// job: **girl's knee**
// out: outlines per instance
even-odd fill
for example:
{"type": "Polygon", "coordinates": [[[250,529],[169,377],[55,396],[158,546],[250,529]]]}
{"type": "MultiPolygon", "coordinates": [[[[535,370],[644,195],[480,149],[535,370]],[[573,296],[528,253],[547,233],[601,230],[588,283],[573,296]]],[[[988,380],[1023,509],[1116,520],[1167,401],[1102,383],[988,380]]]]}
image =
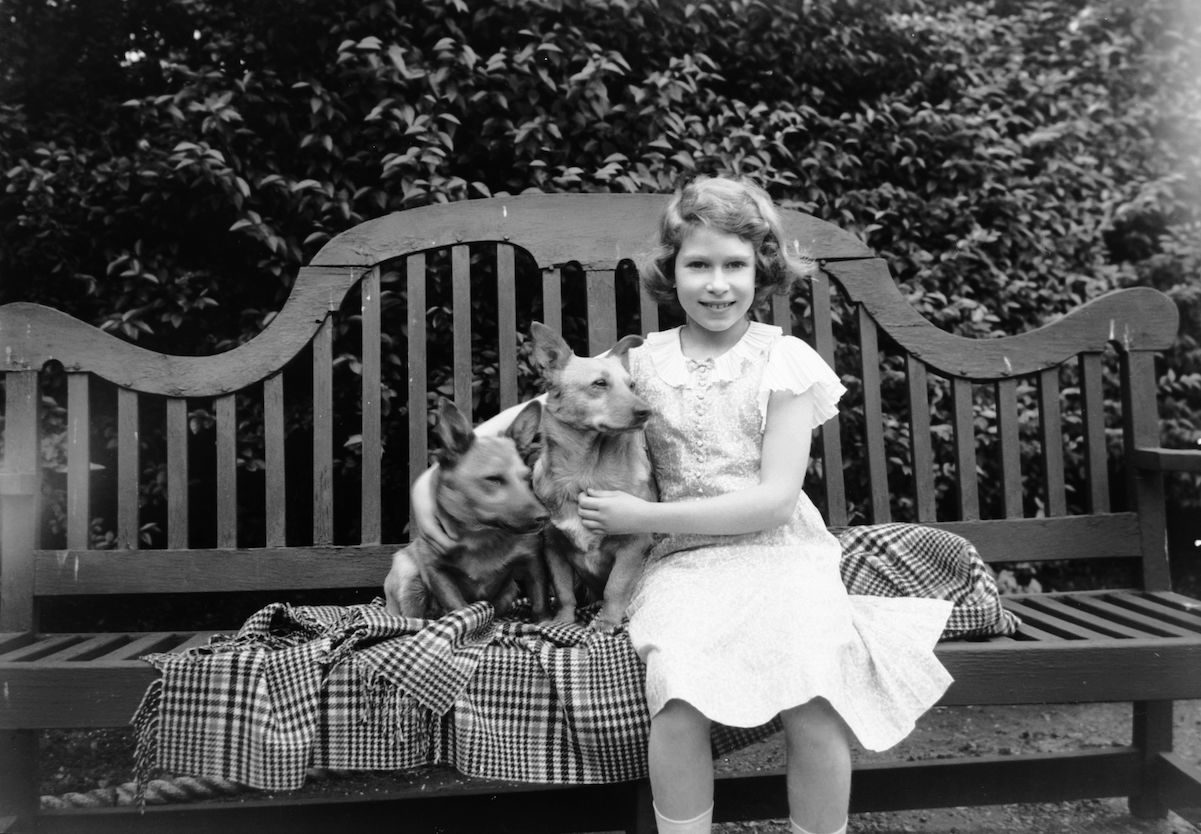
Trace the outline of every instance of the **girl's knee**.
{"type": "Polygon", "coordinates": [[[784,729],[786,741],[789,747],[849,747],[850,733],[845,723],[834,708],[824,698],[817,698],[806,703],[782,712],[781,719],[784,729]]]}
{"type": "Polygon", "coordinates": [[[687,734],[708,733],[710,729],[710,720],[702,713],[690,704],[682,700],[674,699],[667,702],[651,720],[653,729],[674,734],[687,734]]]}

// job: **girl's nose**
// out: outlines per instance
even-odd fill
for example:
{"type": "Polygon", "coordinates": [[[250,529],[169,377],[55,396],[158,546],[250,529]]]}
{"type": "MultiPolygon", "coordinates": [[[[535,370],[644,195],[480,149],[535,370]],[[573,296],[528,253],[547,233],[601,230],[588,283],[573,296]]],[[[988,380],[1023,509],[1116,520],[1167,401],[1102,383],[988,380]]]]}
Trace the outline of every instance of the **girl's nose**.
{"type": "Polygon", "coordinates": [[[725,278],[723,273],[720,269],[716,269],[711,273],[709,281],[707,285],[707,289],[712,292],[720,292],[725,290],[728,286],[728,282],[725,278]]]}

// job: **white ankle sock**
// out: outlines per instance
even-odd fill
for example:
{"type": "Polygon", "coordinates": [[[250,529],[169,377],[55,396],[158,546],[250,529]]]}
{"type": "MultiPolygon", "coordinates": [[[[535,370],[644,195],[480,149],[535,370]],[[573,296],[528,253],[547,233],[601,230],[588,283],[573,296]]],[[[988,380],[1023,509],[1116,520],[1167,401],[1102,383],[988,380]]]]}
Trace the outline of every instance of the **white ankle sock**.
{"type": "MultiPolygon", "coordinates": [[[[790,818],[789,821],[792,834],[814,834],[801,826],[794,820],[790,818]]],[[[831,834],[846,834],[847,830],[847,824],[845,821],[841,827],[830,833],[831,834]]]]}
{"type": "Polygon", "coordinates": [[[659,834],[709,834],[711,829],[713,810],[712,804],[705,811],[693,818],[685,820],[676,820],[665,817],[656,806],[653,805],[659,834]]]}

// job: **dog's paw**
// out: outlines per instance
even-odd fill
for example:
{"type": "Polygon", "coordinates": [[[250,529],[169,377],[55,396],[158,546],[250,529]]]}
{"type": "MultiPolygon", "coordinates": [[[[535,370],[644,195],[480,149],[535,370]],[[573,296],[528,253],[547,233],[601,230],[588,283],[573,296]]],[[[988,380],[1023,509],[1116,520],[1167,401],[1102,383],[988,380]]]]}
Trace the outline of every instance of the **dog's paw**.
{"type": "Polygon", "coordinates": [[[621,630],[623,624],[614,622],[597,614],[588,624],[588,629],[592,631],[604,634],[614,634],[621,630]]]}

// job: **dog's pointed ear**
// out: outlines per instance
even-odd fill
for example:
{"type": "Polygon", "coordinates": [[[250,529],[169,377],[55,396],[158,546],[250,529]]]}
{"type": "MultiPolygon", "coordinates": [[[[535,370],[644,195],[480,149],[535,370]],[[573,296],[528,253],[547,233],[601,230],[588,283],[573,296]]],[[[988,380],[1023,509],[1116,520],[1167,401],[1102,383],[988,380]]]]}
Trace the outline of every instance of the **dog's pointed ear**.
{"type": "Polygon", "coordinates": [[[475,436],[468,420],[450,400],[444,398],[439,401],[437,430],[442,446],[437,457],[440,466],[451,469],[475,441],[475,436]]]}
{"type": "Polygon", "coordinates": [[[531,400],[517,415],[505,432],[505,436],[509,437],[514,440],[519,454],[525,464],[530,467],[539,456],[541,451],[541,402],[537,400],[531,400]]]}
{"type": "Polygon", "coordinates": [[[640,336],[630,334],[624,337],[618,341],[610,351],[609,355],[620,359],[624,367],[628,370],[629,366],[629,361],[628,352],[632,349],[641,346],[645,340],[640,336]]]}
{"type": "Polygon", "coordinates": [[[561,369],[566,366],[573,353],[571,349],[562,337],[550,328],[540,322],[534,321],[531,325],[531,334],[534,344],[533,362],[542,371],[561,369]]]}

